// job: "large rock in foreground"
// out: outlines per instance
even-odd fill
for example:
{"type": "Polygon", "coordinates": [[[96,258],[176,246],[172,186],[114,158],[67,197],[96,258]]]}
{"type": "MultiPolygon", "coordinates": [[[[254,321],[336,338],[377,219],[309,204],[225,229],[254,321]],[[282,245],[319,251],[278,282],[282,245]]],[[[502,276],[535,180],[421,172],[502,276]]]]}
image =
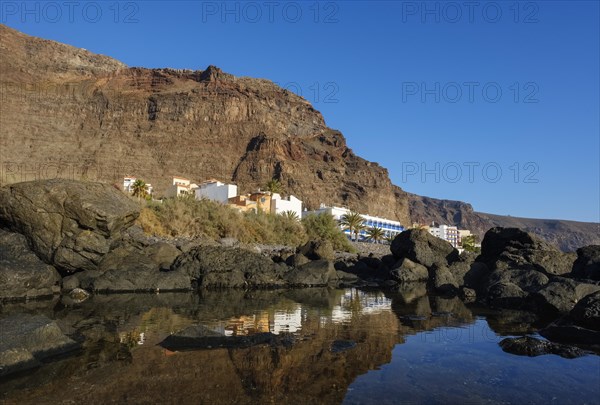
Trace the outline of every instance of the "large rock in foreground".
{"type": "Polygon", "coordinates": [[[443,266],[446,266],[459,260],[459,252],[449,242],[431,235],[428,231],[421,229],[410,229],[399,234],[393,241],[390,248],[393,255],[398,259],[408,258],[413,262],[423,265],[429,268],[435,264],[443,266]]]}
{"type": "Polygon", "coordinates": [[[0,225],[25,236],[36,254],[44,261],[66,271],[87,270],[94,270],[102,258],[109,250],[111,243],[139,216],[139,206],[120,191],[107,184],[74,181],[61,179],[52,179],[14,184],[0,188],[0,225]]]}
{"type": "Polygon", "coordinates": [[[39,366],[41,361],[52,356],[60,355],[77,349],[80,345],[65,335],[55,322],[41,315],[18,314],[0,320],[0,377],[9,374],[39,366]]]}
{"type": "Polygon", "coordinates": [[[31,298],[52,295],[59,292],[60,276],[56,270],[51,266],[41,261],[29,248],[26,240],[24,236],[16,233],[7,232],[0,229],[0,299],[16,299],[31,298]]]}

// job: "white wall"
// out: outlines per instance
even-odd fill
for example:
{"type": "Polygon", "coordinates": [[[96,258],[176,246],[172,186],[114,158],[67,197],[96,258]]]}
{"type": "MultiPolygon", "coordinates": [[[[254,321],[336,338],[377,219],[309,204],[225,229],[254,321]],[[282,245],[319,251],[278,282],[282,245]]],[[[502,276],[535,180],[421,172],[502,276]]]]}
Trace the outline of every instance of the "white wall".
{"type": "Polygon", "coordinates": [[[289,196],[287,199],[282,199],[280,195],[276,193],[273,193],[271,201],[271,212],[275,214],[281,214],[286,211],[291,211],[297,214],[298,218],[302,218],[302,201],[293,196],[289,196]]]}
{"type": "Polygon", "coordinates": [[[196,199],[200,199],[204,198],[221,203],[226,204],[228,203],[228,199],[237,195],[237,185],[226,184],[219,182],[215,182],[213,183],[201,184],[199,188],[195,190],[196,199]]]}

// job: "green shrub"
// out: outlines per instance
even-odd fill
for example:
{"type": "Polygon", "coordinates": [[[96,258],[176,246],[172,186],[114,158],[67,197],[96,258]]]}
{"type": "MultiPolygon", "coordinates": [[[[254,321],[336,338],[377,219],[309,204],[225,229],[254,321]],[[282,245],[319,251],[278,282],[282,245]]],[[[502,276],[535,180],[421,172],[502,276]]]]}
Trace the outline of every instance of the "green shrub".
{"type": "Polygon", "coordinates": [[[340,228],[337,222],[332,215],[326,213],[322,213],[318,215],[312,214],[302,219],[302,223],[304,226],[308,239],[309,240],[326,240],[331,242],[335,250],[340,250],[350,252],[355,252],[354,248],[346,236],[340,228]]]}

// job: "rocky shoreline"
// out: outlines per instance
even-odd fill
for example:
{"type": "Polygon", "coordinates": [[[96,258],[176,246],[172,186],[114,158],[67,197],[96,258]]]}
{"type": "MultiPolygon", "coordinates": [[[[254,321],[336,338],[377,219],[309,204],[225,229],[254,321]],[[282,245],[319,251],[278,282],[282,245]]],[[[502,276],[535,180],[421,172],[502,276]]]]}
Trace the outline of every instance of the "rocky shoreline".
{"type": "MultiPolygon", "coordinates": [[[[394,240],[386,255],[378,245],[379,254],[337,254],[328,242],[313,241],[299,247],[240,246],[233,239],[219,242],[186,240],[165,240],[147,236],[133,223],[139,214],[139,206],[118,190],[105,184],[60,180],[47,180],[9,185],[0,190],[0,301],[34,299],[62,294],[77,303],[91,294],[108,293],[190,291],[227,288],[248,289],[320,287],[369,287],[403,291],[424,290],[447,297],[459,297],[463,302],[491,307],[530,311],[545,321],[539,333],[551,341],[596,348],[600,343],[600,246],[584,246],[575,253],[564,253],[534,236],[516,228],[492,228],[483,238],[481,255],[460,254],[449,243],[418,229],[403,232],[394,240]]],[[[60,333],[51,333],[57,348],[46,348],[42,351],[21,345],[1,331],[3,344],[0,348],[0,375],[33,366],[47,353],[74,349],[68,337],[60,333]]],[[[522,352],[556,352],[560,346],[541,344],[531,339],[505,343],[506,347],[522,352]]],[[[41,324],[47,321],[14,318],[2,321],[24,325],[41,324]]]]}

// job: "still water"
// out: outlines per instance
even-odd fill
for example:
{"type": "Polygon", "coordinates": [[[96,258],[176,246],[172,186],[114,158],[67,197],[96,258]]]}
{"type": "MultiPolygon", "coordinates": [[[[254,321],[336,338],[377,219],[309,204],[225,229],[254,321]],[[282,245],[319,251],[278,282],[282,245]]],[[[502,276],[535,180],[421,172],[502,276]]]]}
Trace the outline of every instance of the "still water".
{"type": "Polygon", "coordinates": [[[0,402],[12,404],[69,403],[99,403],[236,404],[259,403],[289,404],[600,404],[600,356],[590,355],[575,359],[565,359],[555,355],[523,357],[503,352],[497,343],[505,337],[532,333],[539,324],[531,314],[513,311],[499,312],[468,307],[459,300],[427,296],[424,290],[389,292],[355,290],[304,289],[300,290],[207,292],[200,294],[118,295],[96,296],[80,304],[57,301],[11,304],[1,307],[0,318],[18,312],[39,313],[54,319],[65,332],[83,345],[82,350],[66,358],[54,360],[35,370],[0,381],[0,402]],[[169,350],[160,344],[170,335],[197,326],[228,339],[268,332],[281,337],[282,344],[259,344],[242,347],[169,350]]]}

